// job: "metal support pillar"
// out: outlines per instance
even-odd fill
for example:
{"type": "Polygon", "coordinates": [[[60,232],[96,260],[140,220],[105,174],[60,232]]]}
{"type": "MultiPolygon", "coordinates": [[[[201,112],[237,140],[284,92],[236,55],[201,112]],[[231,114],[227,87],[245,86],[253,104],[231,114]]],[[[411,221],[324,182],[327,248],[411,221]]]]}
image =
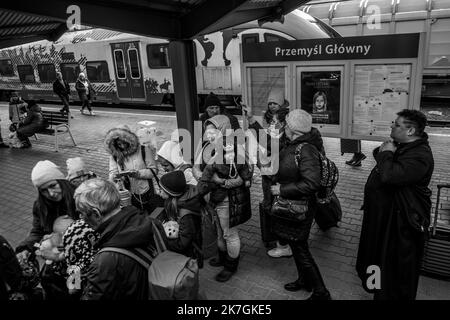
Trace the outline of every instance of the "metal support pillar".
{"type": "Polygon", "coordinates": [[[193,40],[169,41],[169,53],[170,63],[172,70],[173,82],[173,86],[175,94],[175,105],[177,117],[178,128],[182,128],[188,130],[191,136],[191,154],[193,157],[195,148],[194,141],[194,121],[199,119],[199,113],[197,93],[195,69],[195,58],[193,40]]]}

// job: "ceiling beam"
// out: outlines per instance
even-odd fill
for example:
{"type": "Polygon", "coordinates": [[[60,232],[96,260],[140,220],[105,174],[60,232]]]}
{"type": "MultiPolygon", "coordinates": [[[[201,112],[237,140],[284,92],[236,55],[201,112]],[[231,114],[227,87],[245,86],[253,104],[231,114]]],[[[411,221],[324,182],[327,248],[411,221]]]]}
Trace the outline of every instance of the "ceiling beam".
{"type": "Polygon", "coordinates": [[[283,14],[287,14],[303,5],[308,2],[310,1],[308,0],[283,0],[281,4],[282,12],[283,14]]]}
{"type": "Polygon", "coordinates": [[[1,39],[0,42],[0,49],[8,48],[11,47],[24,44],[42,40],[44,40],[44,37],[42,36],[31,36],[29,37],[25,37],[10,39],[1,39]]]}
{"type": "Polygon", "coordinates": [[[190,39],[203,32],[202,31],[223,20],[232,14],[241,6],[246,3],[247,0],[208,0],[196,7],[188,14],[181,18],[181,25],[183,26],[182,37],[186,39],[190,39]]]}
{"type": "Polygon", "coordinates": [[[86,2],[66,0],[50,1],[49,2],[41,1],[38,6],[34,0],[14,0],[1,2],[1,8],[7,9],[40,16],[48,17],[62,22],[66,22],[70,15],[66,13],[68,7],[75,4],[80,7],[81,15],[81,25],[97,27],[142,35],[164,38],[180,38],[181,32],[181,27],[179,19],[170,14],[166,14],[153,10],[146,10],[142,8],[136,8],[132,6],[121,5],[115,2],[115,6],[111,6],[112,2],[101,4],[94,1],[90,2],[86,2]]]}

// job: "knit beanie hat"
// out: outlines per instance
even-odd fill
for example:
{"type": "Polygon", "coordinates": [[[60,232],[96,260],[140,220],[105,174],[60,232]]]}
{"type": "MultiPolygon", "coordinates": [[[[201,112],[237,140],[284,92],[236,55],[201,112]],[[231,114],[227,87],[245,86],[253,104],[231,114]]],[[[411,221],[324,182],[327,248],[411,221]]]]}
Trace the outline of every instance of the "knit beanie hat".
{"type": "Polygon", "coordinates": [[[52,180],[65,179],[64,174],[60,171],[58,166],[52,162],[48,160],[39,161],[32,170],[31,174],[31,178],[33,185],[37,188],[52,180]]]}
{"type": "Polygon", "coordinates": [[[74,157],[76,158],[70,158],[66,160],[68,176],[67,174],[67,180],[71,180],[80,176],[82,176],[88,174],[88,172],[85,168],[85,164],[82,158],[78,157],[74,157]]]}
{"type": "Polygon", "coordinates": [[[183,172],[178,170],[177,170],[170,172],[163,175],[160,180],[160,186],[165,192],[174,197],[182,196],[185,191],[187,186],[185,177],[183,172]]]}
{"type": "Polygon", "coordinates": [[[284,93],[284,89],[275,87],[270,91],[267,101],[267,103],[274,102],[281,106],[283,105],[285,98],[284,93]]]}
{"type": "Polygon", "coordinates": [[[302,134],[311,131],[312,123],[312,116],[308,113],[305,111],[301,109],[295,109],[291,111],[290,111],[288,115],[286,117],[286,124],[292,132],[296,133],[300,133],[302,134]]]}
{"type": "Polygon", "coordinates": [[[218,97],[218,96],[211,92],[207,97],[206,96],[204,108],[206,109],[210,106],[217,106],[221,107],[222,105],[218,97]]]}
{"type": "Polygon", "coordinates": [[[99,238],[99,234],[90,227],[83,219],[79,219],[69,226],[63,236],[63,243],[65,256],[68,267],[77,266],[82,270],[90,265],[96,252],[95,244],[99,238]]]}

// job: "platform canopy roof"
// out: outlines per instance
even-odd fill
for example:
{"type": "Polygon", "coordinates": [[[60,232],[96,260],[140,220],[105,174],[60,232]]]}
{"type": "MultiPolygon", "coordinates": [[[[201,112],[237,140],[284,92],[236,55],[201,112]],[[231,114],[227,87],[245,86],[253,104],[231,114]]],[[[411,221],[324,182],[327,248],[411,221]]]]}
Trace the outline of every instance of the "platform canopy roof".
{"type": "Polygon", "coordinates": [[[64,0],[9,0],[0,2],[0,48],[45,39],[53,41],[59,38],[67,29],[67,21],[73,12],[67,9],[72,5],[77,5],[80,9],[80,24],[86,26],[98,27],[142,35],[175,40],[192,39],[202,34],[206,34],[254,20],[272,21],[308,2],[307,0],[84,0],[80,1],[64,0]]]}

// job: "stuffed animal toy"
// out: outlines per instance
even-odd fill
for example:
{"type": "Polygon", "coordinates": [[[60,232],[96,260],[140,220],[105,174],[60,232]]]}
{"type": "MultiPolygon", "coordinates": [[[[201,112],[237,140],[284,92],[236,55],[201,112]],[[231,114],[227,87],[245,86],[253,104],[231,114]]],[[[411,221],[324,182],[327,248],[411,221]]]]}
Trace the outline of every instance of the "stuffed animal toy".
{"type": "Polygon", "coordinates": [[[176,221],[170,220],[164,223],[163,224],[164,230],[168,239],[174,239],[178,238],[179,230],[179,225],[176,221]]]}

